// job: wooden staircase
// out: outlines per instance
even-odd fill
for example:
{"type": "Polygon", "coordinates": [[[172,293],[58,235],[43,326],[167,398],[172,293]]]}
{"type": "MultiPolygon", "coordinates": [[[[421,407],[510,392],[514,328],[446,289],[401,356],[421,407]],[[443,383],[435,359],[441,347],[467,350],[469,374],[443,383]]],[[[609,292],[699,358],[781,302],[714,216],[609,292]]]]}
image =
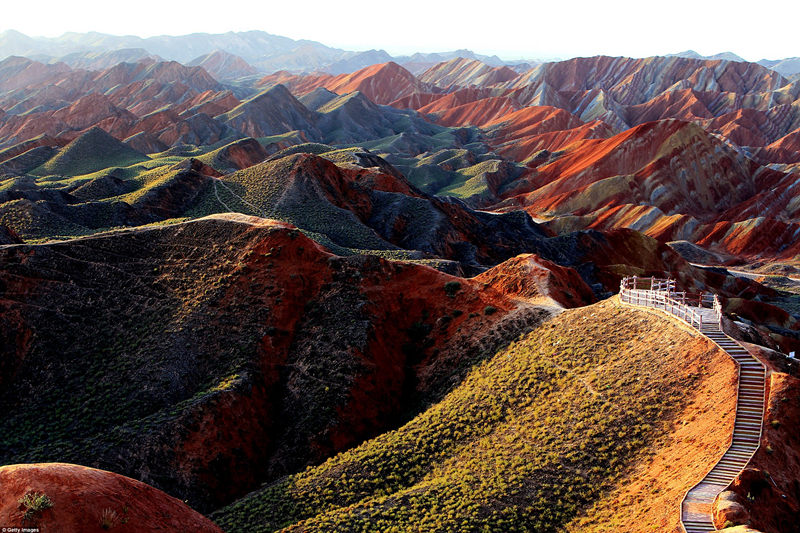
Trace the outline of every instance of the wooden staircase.
{"type": "Polygon", "coordinates": [[[746,466],[759,446],[764,415],[766,379],[766,369],[759,361],[734,340],[725,334],[720,328],[721,310],[718,299],[714,296],[711,309],[702,306],[710,300],[701,296],[696,299],[697,306],[686,305],[686,293],[677,293],[683,297],[674,297],[670,294],[675,285],[667,280],[645,279],[645,289],[641,279],[627,278],[621,284],[620,299],[625,303],[660,309],[688,323],[716,344],[737,362],[739,373],[736,414],[731,444],[723,456],[701,481],[687,492],[681,507],[681,520],[685,533],[708,533],[716,530],[712,518],[712,505],[716,498],[746,466]]]}

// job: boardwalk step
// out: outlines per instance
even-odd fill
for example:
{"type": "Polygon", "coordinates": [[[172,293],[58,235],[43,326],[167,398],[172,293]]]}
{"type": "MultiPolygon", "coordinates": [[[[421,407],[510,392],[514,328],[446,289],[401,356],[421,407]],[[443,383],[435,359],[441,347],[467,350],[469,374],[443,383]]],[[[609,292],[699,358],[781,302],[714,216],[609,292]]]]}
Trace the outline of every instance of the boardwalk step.
{"type": "Polygon", "coordinates": [[[741,430],[744,432],[753,432],[759,434],[762,427],[760,424],[756,424],[741,422],[737,421],[734,426],[737,431],[741,430]]]}

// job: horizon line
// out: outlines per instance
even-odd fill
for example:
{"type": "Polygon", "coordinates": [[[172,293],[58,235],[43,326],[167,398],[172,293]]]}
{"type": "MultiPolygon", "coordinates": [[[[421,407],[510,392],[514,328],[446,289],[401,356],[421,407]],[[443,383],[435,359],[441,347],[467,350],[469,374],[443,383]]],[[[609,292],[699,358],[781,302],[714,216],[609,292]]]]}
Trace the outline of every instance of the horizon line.
{"type": "MultiPolygon", "coordinates": [[[[289,37],[258,29],[220,31],[215,33],[209,32],[197,32],[177,34],[161,34],[146,36],[129,33],[110,33],[96,30],[82,31],[65,31],[56,36],[31,35],[14,28],[0,29],[0,34],[13,32],[34,40],[40,39],[54,41],[69,35],[86,35],[93,34],[123,38],[128,37],[144,40],[162,38],[178,38],[200,35],[217,36],[233,34],[260,33],[297,42],[312,42],[336,50],[347,52],[363,53],[373,51],[386,53],[394,58],[408,57],[417,54],[445,54],[457,52],[462,50],[480,56],[495,57],[505,62],[535,62],[540,63],[564,61],[575,58],[604,56],[611,57],[639,58],[676,56],[687,53],[695,53],[702,59],[707,59],[726,54],[732,54],[746,62],[755,63],[762,61],[778,61],[794,58],[789,56],[775,59],[763,58],[756,60],[749,60],[735,52],[728,50],[712,54],[705,55],[691,49],[674,52],[644,55],[623,55],[603,53],[589,54],[580,54],[564,56],[537,56],[533,53],[498,51],[480,52],[465,46],[458,47],[448,50],[437,50],[431,51],[418,49],[412,52],[391,52],[383,47],[372,47],[360,49],[339,48],[314,39],[289,37]]],[[[108,48],[109,51],[121,49],[108,48]]]]}

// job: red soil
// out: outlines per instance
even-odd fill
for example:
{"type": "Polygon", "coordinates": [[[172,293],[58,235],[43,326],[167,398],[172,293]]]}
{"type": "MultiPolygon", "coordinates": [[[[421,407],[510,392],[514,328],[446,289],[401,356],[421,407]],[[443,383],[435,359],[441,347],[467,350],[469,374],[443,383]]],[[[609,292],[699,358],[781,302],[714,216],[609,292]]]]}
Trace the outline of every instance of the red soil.
{"type": "Polygon", "coordinates": [[[443,94],[427,93],[412,93],[411,95],[405,96],[394,101],[389,104],[393,107],[400,109],[413,109],[417,110],[434,102],[439,99],[447,97],[443,94]]]}
{"type": "Polygon", "coordinates": [[[563,110],[547,106],[534,106],[524,108],[514,113],[496,119],[492,122],[486,124],[491,145],[502,155],[517,161],[525,161],[541,150],[558,151],[579,141],[608,137],[612,134],[610,128],[601,122],[595,121],[585,124],[578,118],[563,110]]]}
{"type": "Polygon", "coordinates": [[[294,95],[299,96],[306,94],[317,88],[322,87],[341,95],[357,91],[362,93],[373,102],[379,104],[389,104],[401,98],[407,97],[413,94],[431,92],[432,86],[420,82],[408,71],[394,62],[389,62],[369,66],[356,72],[334,76],[328,74],[294,75],[284,71],[280,71],[265,77],[259,81],[259,85],[264,87],[277,84],[281,84],[287,87],[294,95]]]}
{"type": "Polygon", "coordinates": [[[109,528],[118,533],[149,531],[189,531],[221,533],[221,529],[202,515],[196,512],[179,500],[141,482],[109,472],[70,464],[51,463],[43,464],[0,466],[0,524],[6,527],[37,527],[43,532],[99,532],[109,528]],[[45,494],[52,502],[52,507],[38,513],[30,520],[23,520],[24,508],[18,501],[30,491],[45,494]],[[104,515],[110,527],[102,527],[104,515]]]}
{"type": "MultiPolygon", "coordinates": [[[[449,127],[472,126],[483,127],[500,119],[519,109],[518,104],[512,99],[504,97],[492,97],[450,108],[433,115],[437,123],[449,127]]],[[[433,102],[430,106],[424,107],[418,111],[425,113],[431,113],[427,109],[433,109],[442,104],[444,99],[433,102]]]]}
{"type": "Polygon", "coordinates": [[[541,258],[534,254],[524,254],[508,260],[474,278],[477,281],[487,283],[495,289],[512,297],[535,300],[549,297],[559,305],[566,308],[585,306],[595,302],[596,298],[589,287],[574,269],[561,266],[541,258]]]}
{"type": "Polygon", "coordinates": [[[429,86],[420,82],[408,71],[394,62],[373,65],[352,73],[339,75],[321,85],[327,89],[338,94],[344,94],[359,91],[373,102],[379,104],[387,104],[416,92],[428,92],[429,86]]]}

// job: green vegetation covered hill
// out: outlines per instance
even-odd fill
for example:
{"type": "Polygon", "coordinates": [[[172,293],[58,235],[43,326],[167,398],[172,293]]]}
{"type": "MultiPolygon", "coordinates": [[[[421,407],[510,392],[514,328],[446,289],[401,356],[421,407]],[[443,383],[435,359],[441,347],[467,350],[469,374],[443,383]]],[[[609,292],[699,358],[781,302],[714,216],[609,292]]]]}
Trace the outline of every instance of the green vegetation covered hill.
{"type": "Polygon", "coordinates": [[[67,176],[75,176],[89,173],[115,166],[127,166],[142,161],[146,161],[148,157],[122,143],[98,127],[93,127],[67,145],[34,172],[39,175],[57,174],[67,176]]]}
{"type": "Polygon", "coordinates": [[[234,195],[232,207],[255,215],[283,220],[311,232],[324,235],[335,244],[341,247],[369,250],[398,250],[398,248],[378,236],[375,232],[364,225],[350,209],[336,205],[326,193],[326,180],[334,178],[335,166],[321,167],[324,161],[295,155],[251,167],[227,176],[219,188],[226,199],[234,195]]]}
{"type": "MultiPolygon", "coordinates": [[[[474,368],[452,392],[401,428],[378,437],[323,463],[264,487],[214,515],[214,519],[227,531],[499,531],[560,531],[640,461],[655,441],[670,431],[673,420],[701,384],[698,369],[709,362],[714,350],[711,346],[653,315],[621,309],[611,301],[564,313],[474,368]],[[658,329],[668,334],[650,337],[658,329]]],[[[699,452],[696,461],[708,458],[699,452]]]]}
{"type": "Polygon", "coordinates": [[[413,184],[429,194],[458,197],[476,206],[488,205],[497,199],[505,186],[524,173],[524,166],[503,160],[493,153],[486,153],[486,148],[477,143],[469,145],[470,150],[463,148],[450,148],[428,151],[413,157],[405,157],[395,154],[387,154],[386,159],[404,173],[413,184]]]}

